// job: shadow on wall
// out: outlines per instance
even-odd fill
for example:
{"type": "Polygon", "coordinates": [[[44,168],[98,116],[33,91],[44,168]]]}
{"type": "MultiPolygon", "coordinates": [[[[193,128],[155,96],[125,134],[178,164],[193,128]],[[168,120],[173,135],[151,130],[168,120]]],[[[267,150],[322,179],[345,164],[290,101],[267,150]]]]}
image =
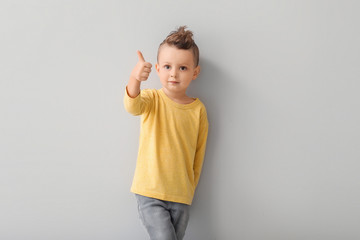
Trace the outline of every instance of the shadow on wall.
{"type": "Polygon", "coordinates": [[[192,206],[191,215],[189,226],[185,239],[208,239],[206,240],[219,239],[215,236],[221,229],[217,229],[220,225],[221,208],[217,199],[229,197],[230,196],[221,196],[221,189],[225,187],[220,185],[221,181],[219,177],[225,175],[221,172],[224,164],[230,160],[222,158],[227,155],[223,153],[228,149],[220,149],[221,145],[226,147],[225,138],[226,134],[221,127],[226,123],[226,119],[221,116],[232,114],[224,111],[229,108],[222,107],[229,103],[229,93],[232,97],[231,101],[234,101],[235,93],[235,83],[231,77],[227,75],[224,69],[217,68],[219,65],[207,59],[201,59],[201,72],[198,78],[192,82],[188,90],[188,95],[198,98],[206,105],[209,123],[209,131],[207,143],[207,148],[202,173],[192,206]]]}

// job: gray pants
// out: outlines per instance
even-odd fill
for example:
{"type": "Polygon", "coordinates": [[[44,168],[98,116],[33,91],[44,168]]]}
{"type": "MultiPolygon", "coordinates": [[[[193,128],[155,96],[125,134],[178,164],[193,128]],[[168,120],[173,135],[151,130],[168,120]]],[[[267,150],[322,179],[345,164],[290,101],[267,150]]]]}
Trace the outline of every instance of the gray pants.
{"type": "Polygon", "coordinates": [[[185,204],[173,202],[165,201],[157,199],[146,197],[141,195],[135,194],[138,204],[139,216],[149,235],[151,240],[182,240],[185,234],[185,231],[188,223],[189,217],[189,210],[190,206],[185,204]]]}

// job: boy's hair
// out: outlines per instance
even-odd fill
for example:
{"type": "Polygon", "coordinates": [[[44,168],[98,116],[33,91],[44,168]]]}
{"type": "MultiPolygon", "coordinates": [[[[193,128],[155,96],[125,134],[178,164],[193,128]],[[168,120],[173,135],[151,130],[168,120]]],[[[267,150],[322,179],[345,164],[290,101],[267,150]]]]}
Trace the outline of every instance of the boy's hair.
{"type": "Polygon", "coordinates": [[[174,46],[179,49],[189,50],[189,49],[193,51],[194,60],[195,66],[198,66],[199,62],[199,49],[194,40],[193,39],[193,35],[192,31],[188,30],[184,30],[188,27],[184,26],[180,26],[176,31],[172,31],[160,45],[158,50],[157,61],[161,47],[165,44],[166,44],[170,46],[174,46]]]}

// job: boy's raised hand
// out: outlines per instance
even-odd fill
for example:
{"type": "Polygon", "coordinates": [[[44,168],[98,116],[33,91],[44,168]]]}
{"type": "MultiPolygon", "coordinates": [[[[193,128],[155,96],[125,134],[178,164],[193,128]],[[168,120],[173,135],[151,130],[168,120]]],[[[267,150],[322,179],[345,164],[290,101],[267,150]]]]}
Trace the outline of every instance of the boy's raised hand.
{"type": "Polygon", "coordinates": [[[145,61],[145,60],[141,52],[139,51],[137,51],[138,58],[138,62],[134,68],[131,73],[131,76],[137,80],[138,81],[146,81],[148,78],[151,71],[152,65],[151,63],[145,61]]]}

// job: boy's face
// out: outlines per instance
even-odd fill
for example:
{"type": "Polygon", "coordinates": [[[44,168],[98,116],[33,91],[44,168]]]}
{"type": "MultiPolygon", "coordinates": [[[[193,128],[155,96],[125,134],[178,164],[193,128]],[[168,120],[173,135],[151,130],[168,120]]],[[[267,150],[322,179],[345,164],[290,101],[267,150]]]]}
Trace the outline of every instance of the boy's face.
{"type": "Polygon", "coordinates": [[[178,49],[176,47],[165,44],[161,48],[158,57],[158,62],[155,66],[161,82],[162,86],[169,92],[173,94],[185,94],[186,90],[193,79],[194,81],[200,72],[200,66],[195,66],[193,53],[191,49],[190,50],[178,49]]]}

